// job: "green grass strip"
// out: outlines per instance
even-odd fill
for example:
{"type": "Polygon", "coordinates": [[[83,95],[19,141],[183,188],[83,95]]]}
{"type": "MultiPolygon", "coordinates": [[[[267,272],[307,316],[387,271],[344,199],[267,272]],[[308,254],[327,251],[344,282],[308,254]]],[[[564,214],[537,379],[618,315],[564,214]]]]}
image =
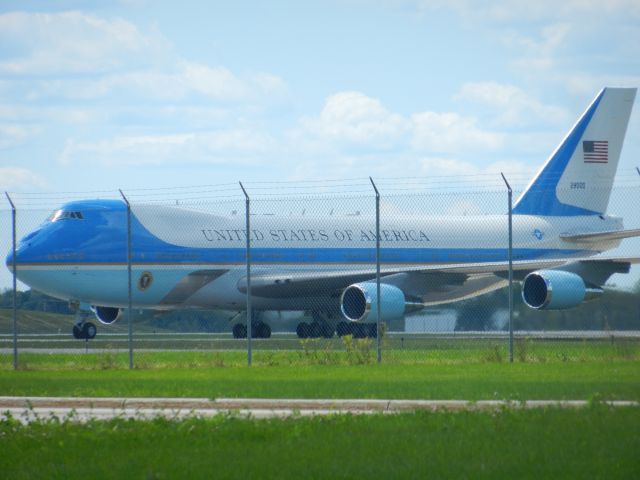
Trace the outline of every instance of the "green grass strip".
{"type": "Polygon", "coordinates": [[[588,408],[563,410],[556,408],[530,410],[502,409],[492,412],[421,412],[397,415],[373,415],[251,420],[228,415],[207,419],[137,421],[133,420],[94,421],[84,424],[51,421],[22,426],[16,421],[0,422],[0,469],[4,479],[137,478],[427,478],[639,478],[640,408],[609,408],[597,403],[588,408]]]}
{"type": "Polygon", "coordinates": [[[440,399],[463,399],[470,400],[493,399],[588,399],[595,398],[640,400],[640,363],[631,361],[608,361],[602,362],[533,364],[521,363],[510,364],[378,365],[312,365],[302,366],[206,367],[126,370],[122,369],[39,371],[0,371],[0,395],[37,396],[121,396],[198,397],[325,398],[440,399]]]}

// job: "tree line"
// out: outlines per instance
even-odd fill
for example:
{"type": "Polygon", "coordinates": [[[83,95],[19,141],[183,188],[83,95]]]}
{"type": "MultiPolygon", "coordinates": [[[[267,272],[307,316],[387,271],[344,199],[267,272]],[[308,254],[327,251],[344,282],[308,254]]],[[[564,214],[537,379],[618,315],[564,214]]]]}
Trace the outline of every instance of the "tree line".
{"type": "MultiPolygon", "coordinates": [[[[578,307],[562,310],[535,310],[526,306],[521,298],[520,284],[514,283],[514,296],[513,300],[514,310],[514,330],[640,330],[640,281],[630,290],[607,288],[599,299],[583,303],[578,307]]],[[[488,294],[454,304],[453,308],[457,313],[456,331],[484,331],[499,328],[506,329],[507,325],[495,325],[502,322],[508,314],[508,289],[504,288],[488,294]],[[496,318],[496,311],[503,313],[502,318],[496,318]]]]}

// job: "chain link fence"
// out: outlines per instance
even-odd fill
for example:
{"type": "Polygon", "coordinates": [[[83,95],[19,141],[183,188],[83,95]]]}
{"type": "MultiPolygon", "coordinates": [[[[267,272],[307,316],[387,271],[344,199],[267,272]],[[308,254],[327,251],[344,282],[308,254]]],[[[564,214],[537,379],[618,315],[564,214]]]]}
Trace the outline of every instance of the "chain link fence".
{"type": "MultiPolygon", "coordinates": [[[[593,254],[593,244],[579,239],[557,241],[557,235],[585,232],[559,232],[545,220],[513,215],[513,294],[509,302],[509,206],[507,185],[499,178],[480,189],[442,178],[427,184],[415,179],[311,183],[253,184],[125,192],[95,192],[78,197],[100,197],[107,200],[74,202],[71,194],[54,197],[7,196],[15,203],[15,236],[24,243],[42,241],[32,234],[46,220],[73,230],[74,248],[53,245],[38,262],[19,266],[15,315],[11,268],[3,268],[0,319],[0,368],[151,368],[255,364],[266,365],[414,363],[535,362],[611,359],[637,360],[640,356],[640,304],[636,271],[626,274],[627,262],[573,262],[572,272],[586,279],[587,288],[607,285],[603,292],[592,290],[597,299],[560,310],[531,309],[521,300],[522,279],[533,269],[520,264],[534,257],[550,270],[571,258],[593,254]],[[550,252],[562,244],[561,254],[550,252]]],[[[640,227],[638,211],[640,188],[637,179],[622,178],[612,192],[608,210],[611,216],[623,218],[625,229],[640,227]]],[[[640,250],[639,238],[610,239],[606,255],[633,258],[640,250]]],[[[13,212],[9,204],[0,211],[0,247],[7,253],[12,250],[13,212]]],[[[523,185],[517,185],[512,198],[517,199],[523,185]]],[[[601,218],[622,228],[618,220],[601,218]]],[[[573,192],[559,192],[565,199],[573,192]]]]}

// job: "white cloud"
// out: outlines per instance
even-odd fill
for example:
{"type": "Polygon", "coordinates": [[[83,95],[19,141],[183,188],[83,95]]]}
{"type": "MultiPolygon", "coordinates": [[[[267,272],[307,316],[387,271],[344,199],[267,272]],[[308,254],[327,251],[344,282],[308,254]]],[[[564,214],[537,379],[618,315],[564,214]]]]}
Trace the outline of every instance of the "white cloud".
{"type": "Polygon", "coordinates": [[[119,136],[111,139],[94,142],[79,142],[72,140],[68,141],[60,157],[61,164],[97,163],[109,166],[121,166],[166,165],[170,164],[177,165],[189,163],[224,163],[231,160],[239,162],[250,163],[255,162],[257,156],[274,148],[275,142],[269,135],[248,130],[237,129],[232,130],[162,135],[119,136]]]}
{"type": "Polygon", "coordinates": [[[349,178],[365,173],[379,178],[396,177],[404,172],[419,176],[443,175],[459,177],[463,175],[477,176],[500,168],[507,173],[526,169],[521,162],[493,163],[486,168],[477,166],[478,160],[494,154],[506,144],[506,136],[499,131],[487,130],[479,127],[477,118],[450,112],[420,112],[407,116],[400,115],[389,110],[378,100],[359,92],[339,92],[328,97],[318,117],[304,117],[300,122],[300,127],[292,131],[287,141],[290,156],[295,156],[296,163],[289,172],[290,178],[349,178]],[[474,158],[475,162],[463,159],[474,158]]]}
{"type": "Polygon", "coordinates": [[[34,132],[35,129],[17,125],[0,125],[0,149],[10,148],[24,143],[34,132]]]}
{"type": "Polygon", "coordinates": [[[535,31],[529,26],[515,30],[509,29],[502,33],[502,40],[505,45],[512,47],[516,58],[510,63],[516,72],[533,84],[550,84],[574,94],[576,93],[594,95],[601,87],[616,83],[588,81],[606,77],[601,72],[628,72],[628,65],[635,64],[640,52],[640,31],[637,27],[637,20],[640,16],[640,2],[636,2],[635,10],[626,6],[623,2],[616,2],[601,9],[593,2],[577,2],[576,10],[558,21],[554,18],[550,24],[540,27],[535,31]],[[577,77],[590,84],[589,90],[577,87],[575,81],[577,77]]]}
{"type": "Polygon", "coordinates": [[[412,115],[412,120],[414,131],[412,142],[412,147],[417,150],[438,153],[445,153],[469,151],[481,151],[494,150],[500,147],[504,141],[501,134],[483,130],[477,127],[475,118],[462,116],[456,113],[423,112],[412,115]]]}
{"type": "Polygon", "coordinates": [[[21,191],[33,189],[39,189],[46,186],[46,181],[41,177],[35,173],[27,169],[19,167],[5,166],[7,167],[0,167],[0,190],[15,191],[21,191]]]}
{"type": "Polygon", "coordinates": [[[228,69],[220,67],[214,68],[198,64],[186,63],[179,78],[186,88],[193,90],[206,96],[222,99],[227,98],[234,99],[244,97],[248,94],[247,90],[247,86],[242,84],[228,69]]]}
{"type": "Polygon", "coordinates": [[[475,83],[465,83],[456,98],[460,100],[478,103],[489,107],[496,115],[494,122],[498,126],[515,127],[534,124],[539,122],[564,124],[569,119],[569,113],[564,109],[549,105],[545,105],[531,95],[516,86],[496,83],[497,82],[479,82],[475,83]]]}
{"type": "Polygon", "coordinates": [[[554,0],[539,0],[532,2],[517,0],[496,0],[489,2],[480,2],[472,0],[415,0],[418,10],[447,9],[455,11],[467,18],[476,22],[480,20],[504,23],[540,21],[587,15],[624,15],[634,17],[640,16],[640,4],[635,0],[608,0],[604,3],[600,0],[567,0],[563,2],[558,2],[554,0]]]}
{"type": "Polygon", "coordinates": [[[0,71],[6,73],[36,75],[82,73],[99,73],[117,71],[129,65],[147,65],[166,55],[166,51],[170,49],[169,43],[156,32],[142,33],[134,24],[122,19],[105,19],[79,12],[72,11],[59,13],[37,13],[17,12],[0,14],[0,40],[13,46],[13,50],[21,52],[21,56],[3,59],[0,63],[0,71]]]}
{"type": "Polygon", "coordinates": [[[42,106],[18,104],[0,104],[0,122],[14,122],[17,124],[28,124],[28,126],[17,126],[15,127],[25,131],[28,136],[43,130],[41,127],[33,127],[34,124],[39,124],[52,122],[56,124],[86,125],[91,122],[103,121],[109,116],[104,108],[97,107],[83,108],[71,106],[42,106]]]}
{"type": "Polygon", "coordinates": [[[354,146],[373,149],[390,148],[396,145],[408,131],[410,127],[410,123],[400,115],[392,113],[385,109],[379,100],[367,96],[359,92],[348,91],[336,93],[328,97],[323,108],[318,117],[306,117],[300,120],[306,133],[319,138],[345,146],[354,146]]]}
{"type": "Polygon", "coordinates": [[[239,76],[223,66],[212,66],[185,60],[176,55],[170,43],[156,31],[143,32],[131,22],[118,18],[106,19],[80,12],[44,13],[15,12],[0,15],[0,40],[10,46],[14,56],[0,60],[0,73],[37,77],[5,84],[5,88],[13,89],[32,101],[48,97],[62,97],[77,100],[88,100],[107,97],[114,98],[172,101],[182,100],[191,95],[198,95],[212,100],[228,102],[253,101],[267,97],[280,97],[286,90],[284,82],[278,76],[259,72],[239,76]]]}
{"type": "Polygon", "coordinates": [[[477,175],[479,171],[478,167],[468,162],[462,161],[458,159],[442,157],[423,157],[418,160],[419,167],[419,171],[418,175],[423,176],[450,176],[473,175],[477,175]]]}
{"type": "Polygon", "coordinates": [[[454,113],[420,112],[407,117],[391,112],[384,107],[379,100],[369,97],[361,92],[339,92],[328,97],[319,117],[306,117],[301,120],[302,129],[295,132],[291,139],[299,144],[326,150],[328,145],[333,146],[336,151],[345,153],[354,150],[410,150],[440,152],[453,152],[475,150],[493,150],[501,145],[502,139],[500,134],[483,130],[477,127],[475,118],[462,116],[454,113]]]}
{"type": "Polygon", "coordinates": [[[61,79],[55,79],[43,81],[40,95],[49,96],[60,96],[71,99],[87,100],[105,97],[118,98],[130,98],[150,100],[171,101],[183,100],[192,95],[199,95],[215,101],[226,102],[251,101],[260,100],[266,97],[279,97],[286,91],[285,83],[279,78],[268,74],[258,74],[239,77],[225,67],[219,66],[214,67],[191,62],[179,61],[171,71],[142,70],[101,76],[96,78],[61,79]]]}
{"type": "Polygon", "coordinates": [[[572,26],[568,23],[558,23],[545,26],[542,28],[537,37],[524,35],[520,32],[511,30],[506,33],[503,38],[503,42],[509,45],[520,49],[523,56],[513,62],[513,66],[529,74],[537,74],[548,71],[558,66],[557,56],[560,49],[568,44],[568,38],[572,32],[572,26]]]}
{"type": "Polygon", "coordinates": [[[605,74],[592,74],[573,72],[565,76],[567,89],[571,94],[582,96],[595,95],[603,86],[627,87],[636,87],[640,86],[640,75],[627,75],[605,74]]]}
{"type": "Polygon", "coordinates": [[[503,182],[499,173],[504,173],[509,181],[519,182],[523,179],[528,179],[532,177],[536,170],[531,165],[518,161],[498,161],[489,163],[485,165],[479,165],[463,160],[457,158],[437,157],[423,157],[418,160],[418,168],[415,174],[419,176],[431,177],[442,176],[455,178],[459,181],[465,181],[464,177],[473,177],[473,181],[477,183],[480,177],[493,184],[503,182]]]}
{"type": "MultiPolygon", "coordinates": [[[[517,0],[500,0],[489,2],[479,2],[472,0],[406,0],[424,15],[436,9],[452,12],[477,34],[496,39],[510,50],[512,59],[509,63],[517,75],[533,86],[550,85],[559,90],[569,89],[569,93],[584,93],[584,87],[576,86],[572,79],[578,76],[592,85],[587,79],[601,77],[602,72],[629,72],[630,65],[635,65],[640,55],[640,30],[637,26],[640,19],[640,3],[636,0],[613,0],[604,2],[597,0],[569,0],[562,2],[547,0],[528,2],[517,0]]],[[[593,94],[604,85],[601,81],[596,87],[591,87],[588,93],[593,94]]]]}

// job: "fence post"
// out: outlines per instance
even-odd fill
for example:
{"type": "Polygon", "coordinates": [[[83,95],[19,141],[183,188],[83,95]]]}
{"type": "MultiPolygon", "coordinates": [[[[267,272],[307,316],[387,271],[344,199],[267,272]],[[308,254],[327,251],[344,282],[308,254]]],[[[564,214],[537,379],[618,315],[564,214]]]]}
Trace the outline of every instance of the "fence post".
{"type": "Polygon", "coordinates": [[[376,204],[376,293],[377,310],[376,319],[376,339],[377,363],[380,364],[382,359],[381,346],[381,335],[382,331],[381,324],[381,298],[380,275],[380,195],[376,185],[370,176],[370,180],[375,192],[376,204]]]}
{"type": "Polygon", "coordinates": [[[247,285],[247,356],[248,367],[252,365],[252,319],[251,284],[251,254],[250,231],[250,198],[246,190],[241,182],[239,183],[245,197],[246,236],[246,263],[247,285]]]}
{"type": "Polygon", "coordinates": [[[513,244],[512,213],[512,189],[503,173],[501,172],[502,178],[508,189],[508,238],[508,258],[509,266],[508,270],[509,292],[508,294],[509,298],[509,362],[513,364],[513,276],[512,253],[513,244]]]}
{"type": "Polygon", "coordinates": [[[11,206],[12,210],[12,278],[13,300],[12,325],[13,331],[13,367],[15,371],[18,367],[18,357],[17,334],[17,262],[16,255],[17,251],[16,240],[16,208],[9,194],[5,190],[5,195],[11,206]]]}
{"type": "Polygon", "coordinates": [[[120,188],[119,191],[127,206],[127,262],[128,284],[128,311],[127,315],[128,325],[128,338],[129,360],[129,369],[133,369],[133,352],[132,329],[132,252],[131,229],[131,206],[127,198],[120,188]]]}

